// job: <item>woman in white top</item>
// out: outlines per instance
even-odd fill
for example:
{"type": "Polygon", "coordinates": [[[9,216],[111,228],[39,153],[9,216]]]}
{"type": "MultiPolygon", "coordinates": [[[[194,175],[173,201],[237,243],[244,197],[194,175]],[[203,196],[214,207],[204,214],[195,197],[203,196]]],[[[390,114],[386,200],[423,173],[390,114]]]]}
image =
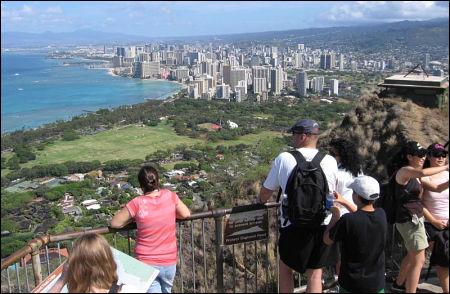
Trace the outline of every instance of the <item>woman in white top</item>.
{"type": "MultiPolygon", "coordinates": [[[[449,171],[442,171],[442,172],[429,176],[421,178],[424,189],[423,200],[425,221],[425,228],[429,237],[429,248],[432,252],[435,241],[430,241],[441,231],[448,230],[449,220],[449,171]]],[[[435,167],[444,166],[446,163],[446,157],[448,153],[443,146],[437,143],[433,143],[427,148],[428,150],[427,160],[425,163],[424,167],[435,167]]],[[[437,274],[444,293],[449,293],[449,268],[437,264],[437,274]]]]}
{"type": "MultiPolygon", "coordinates": [[[[332,139],[330,143],[330,155],[336,159],[338,167],[336,190],[333,192],[335,196],[334,202],[340,204],[341,217],[345,214],[351,212],[357,212],[357,207],[352,198],[353,190],[348,187],[354,180],[357,176],[364,175],[361,171],[362,160],[357,151],[355,144],[352,142],[343,138],[332,139]]],[[[340,256],[336,267],[336,273],[339,274],[341,261],[340,256]]]]}

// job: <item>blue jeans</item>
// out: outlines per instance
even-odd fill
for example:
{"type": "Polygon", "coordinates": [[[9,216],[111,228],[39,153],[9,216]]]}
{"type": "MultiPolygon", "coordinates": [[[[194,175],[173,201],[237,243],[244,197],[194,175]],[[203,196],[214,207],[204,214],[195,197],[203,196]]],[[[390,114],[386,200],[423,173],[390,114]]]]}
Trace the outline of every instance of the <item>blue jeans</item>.
{"type": "Polygon", "coordinates": [[[160,272],[147,291],[147,293],[171,293],[172,287],[176,272],[176,265],[168,266],[157,266],[153,265],[153,267],[159,270],[160,272]]]}

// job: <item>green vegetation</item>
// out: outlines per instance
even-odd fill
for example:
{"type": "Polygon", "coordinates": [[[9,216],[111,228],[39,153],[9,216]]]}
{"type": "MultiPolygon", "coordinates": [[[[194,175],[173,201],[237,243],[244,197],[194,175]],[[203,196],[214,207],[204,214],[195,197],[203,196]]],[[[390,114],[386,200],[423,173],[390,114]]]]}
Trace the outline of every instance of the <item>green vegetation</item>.
{"type": "Polygon", "coordinates": [[[159,149],[164,149],[172,147],[182,143],[192,144],[200,142],[199,140],[177,136],[169,125],[161,124],[156,127],[142,127],[133,125],[118,128],[93,135],[87,136],[82,136],[79,140],[69,142],[59,140],[44,150],[36,152],[36,160],[24,165],[24,167],[31,167],[35,165],[42,165],[60,163],[71,160],[76,161],[87,161],[98,160],[102,162],[114,159],[142,159],[148,154],[159,149]]]}

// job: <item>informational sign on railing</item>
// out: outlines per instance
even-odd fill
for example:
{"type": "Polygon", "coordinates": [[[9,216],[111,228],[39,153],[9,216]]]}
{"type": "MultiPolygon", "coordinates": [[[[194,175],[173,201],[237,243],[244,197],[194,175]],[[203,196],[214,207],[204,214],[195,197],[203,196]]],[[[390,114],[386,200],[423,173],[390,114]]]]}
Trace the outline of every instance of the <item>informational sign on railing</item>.
{"type": "Polygon", "coordinates": [[[268,213],[266,209],[262,209],[264,210],[259,210],[237,213],[226,216],[224,220],[225,227],[224,230],[224,244],[229,245],[264,239],[268,238],[268,213]]]}

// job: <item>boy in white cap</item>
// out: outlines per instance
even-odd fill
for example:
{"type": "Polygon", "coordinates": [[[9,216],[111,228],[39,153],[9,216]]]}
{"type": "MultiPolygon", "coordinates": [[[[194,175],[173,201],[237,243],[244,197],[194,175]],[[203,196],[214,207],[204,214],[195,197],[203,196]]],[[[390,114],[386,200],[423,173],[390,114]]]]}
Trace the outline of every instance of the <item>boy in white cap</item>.
{"type": "Polygon", "coordinates": [[[373,203],[379,197],[380,189],[379,183],[374,178],[367,176],[358,176],[349,186],[353,191],[352,199],[357,206],[357,211],[353,213],[344,214],[340,219],[340,211],[338,206],[332,206],[330,210],[332,214],[332,218],[324,233],[323,240],[328,246],[340,240],[342,245],[341,258],[342,262],[339,277],[340,293],[361,292],[384,293],[385,281],[385,250],[387,227],[387,223],[384,210],[380,208],[374,208],[373,203]]]}

